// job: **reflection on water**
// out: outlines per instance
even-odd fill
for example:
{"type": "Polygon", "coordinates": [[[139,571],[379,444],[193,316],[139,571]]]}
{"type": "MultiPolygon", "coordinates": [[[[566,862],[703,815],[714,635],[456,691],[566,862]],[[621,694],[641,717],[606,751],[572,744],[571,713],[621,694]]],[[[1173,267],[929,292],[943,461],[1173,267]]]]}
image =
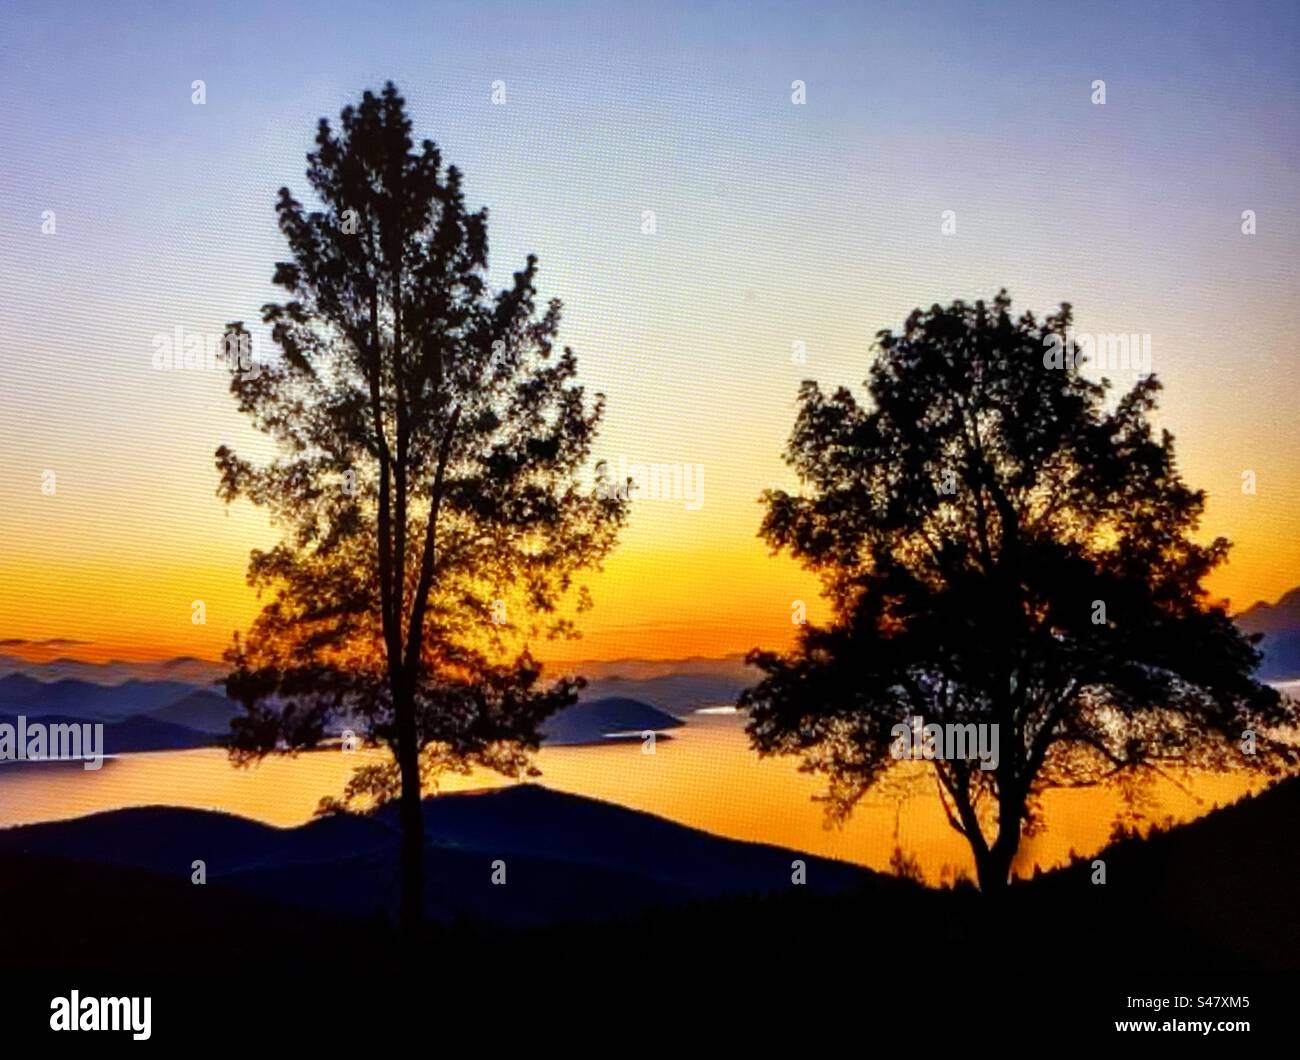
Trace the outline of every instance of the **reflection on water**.
{"type": "MultiPolygon", "coordinates": [[[[821,804],[813,801],[821,782],[798,771],[794,760],[758,758],[749,748],[741,716],[699,713],[646,754],[640,742],[543,749],[537,757],[543,785],[616,803],[724,836],[776,844],[887,870],[895,842],[918,860],[926,877],[934,883],[958,870],[973,875],[966,845],[946,822],[925,763],[906,764],[919,772],[904,803],[877,797],[863,804],[843,828],[824,828],[821,804]]],[[[106,762],[100,772],[53,768],[0,769],[0,826],[66,818],[135,805],[162,804],[226,811],[285,827],[309,820],[321,796],[339,794],[351,770],[368,756],[331,750],[266,761],[237,770],[217,748],[127,755],[106,762]]],[[[1017,868],[1021,874],[1094,852],[1104,846],[1123,803],[1115,789],[1098,788],[1050,793],[1045,800],[1046,830],[1025,841],[1017,868]]],[[[1262,785],[1260,779],[1238,775],[1204,775],[1185,780],[1186,791],[1170,781],[1159,781],[1146,819],[1187,821],[1262,785]]],[[[443,790],[456,791],[509,783],[496,775],[479,771],[469,777],[448,777],[443,790]]]]}

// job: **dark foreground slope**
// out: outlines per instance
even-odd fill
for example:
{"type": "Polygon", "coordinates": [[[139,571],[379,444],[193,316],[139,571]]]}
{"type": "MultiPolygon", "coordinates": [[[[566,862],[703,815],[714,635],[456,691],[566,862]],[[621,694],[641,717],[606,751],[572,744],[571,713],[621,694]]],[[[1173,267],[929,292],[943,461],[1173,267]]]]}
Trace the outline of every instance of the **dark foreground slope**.
{"type": "MultiPolygon", "coordinates": [[[[470,966],[514,951],[588,962],[662,961],[700,977],[712,967],[767,966],[779,955],[807,968],[853,959],[923,966],[964,953],[988,962],[1035,969],[1300,968],[1300,847],[1292,841],[1300,812],[1300,782],[1291,781],[1169,833],[1120,843],[1097,856],[1106,862],[1106,885],[1092,884],[1092,859],[1014,887],[1005,903],[993,906],[972,890],[932,891],[899,879],[777,848],[724,840],[634,811],[531,786],[487,794],[447,796],[428,802],[430,946],[452,948],[470,966]],[[791,861],[805,862],[807,885],[791,885],[791,861]]],[[[0,964],[9,967],[233,965],[255,958],[260,964],[369,959],[395,945],[388,918],[396,897],[396,833],[389,818],[332,818],[285,831],[227,815],[154,807],[0,832],[0,907],[11,910],[0,964]],[[193,861],[205,861],[207,885],[190,883],[193,861]]]]}
{"type": "MultiPolygon", "coordinates": [[[[856,889],[870,874],[858,867],[772,847],[728,840],[613,805],[529,785],[504,790],[429,799],[425,810],[428,841],[427,907],[430,918],[442,924],[471,923],[509,928],[628,918],[655,907],[788,888],[795,859],[804,863],[810,891],[827,894],[856,889]]],[[[220,891],[348,918],[384,917],[392,913],[397,892],[398,834],[395,814],[330,817],[285,830],[226,814],[167,807],[146,807],[0,831],[0,866],[39,858],[65,875],[81,880],[90,905],[118,869],[180,881],[196,914],[220,891]],[[202,861],[203,887],[190,881],[202,861]]],[[[5,882],[6,898],[26,899],[5,882]]]]}

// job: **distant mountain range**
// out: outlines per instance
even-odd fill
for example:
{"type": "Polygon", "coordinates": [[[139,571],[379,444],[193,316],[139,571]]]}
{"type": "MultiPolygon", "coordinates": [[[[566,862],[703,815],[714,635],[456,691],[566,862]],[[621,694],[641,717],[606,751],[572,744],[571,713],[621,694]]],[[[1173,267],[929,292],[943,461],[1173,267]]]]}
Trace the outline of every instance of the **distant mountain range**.
{"type": "Polygon", "coordinates": [[[0,674],[23,673],[42,681],[50,682],[68,678],[101,684],[119,684],[128,680],[153,681],[179,681],[199,687],[208,687],[224,676],[228,668],[220,661],[184,656],[163,660],[116,660],[99,663],[68,657],[60,657],[45,661],[36,661],[11,653],[5,653],[0,647],[0,674]]]}
{"type": "MultiPolygon", "coordinates": [[[[242,712],[240,706],[219,692],[178,681],[144,681],[132,678],[117,684],[104,684],[69,678],[41,682],[22,672],[0,677],[0,723],[16,724],[18,715],[45,723],[100,723],[104,725],[103,754],[180,749],[221,744],[229,734],[231,720],[242,712]]],[[[605,742],[608,738],[651,731],[660,733],[683,724],[679,718],[646,702],[624,697],[587,698],[549,718],[543,727],[544,743],[578,745],[605,742]]]]}
{"type": "Polygon", "coordinates": [[[217,693],[178,681],[145,681],[130,679],[117,684],[103,684],[68,678],[46,682],[15,672],[0,679],[0,723],[16,724],[19,715],[44,724],[87,723],[104,725],[103,754],[113,755],[131,752],[184,749],[219,744],[229,732],[230,719],[240,711],[238,705],[217,693]]]}
{"type": "Polygon", "coordinates": [[[639,739],[642,733],[648,731],[659,733],[684,724],[679,718],[635,699],[611,697],[580,702],[558,712],[543,723],[542,729],[545,744],[578,745],[631,736],[639,739]]]}
{"type": "Polygon", "coordinates": [[[243,712],[241,706],[220,693],[201,689],[192,691],[156,710],[150,712],[149,716],[153,719],[180,725],[199,732],[225,736],[229,734],[231,720],[243,712]]]}
{"type": "MultiPolygon", "coordinates": [[[[223,671],[220,663],[187,657],[159,661],[90,663],[68,657],[38,663],[13,655],[0,655],[0,720],[23,714],[30,718],[53,717],[105,723],[109,753],[218,744],[229,732],[230,721],[241,711],[214,683],[223,671]]],[[[592,661],[553,667],[555,672],[582,674],[589,680],[577,705],[549,720],[544,729],[546,742],[556,744],[601,743],[614,733],[665,732],[700,708],[734,704],[741,692],[759,677],[740,654],[719,659],[639,660],[592,661]]],[[[1236,617],[1243,631],[1263,634],[1261,679],[1279,681],[1300,678],[1300,591],[1297,587],[1274,604],[1257,603],[1236,617]]]]}
{"type": "Polygon", "coordinates": [[[142,681],[133,679],[117,684],[102,684],[67,678],[50,682],[39,681],[22,672],[0,678],[0,712],[32,716],[58,714],[93,721],[116,721],[132,715],[149,713],[181,700],[195,691],[192,685],[171,681],[142,681]]]}
{"type": "Polygon", "coordinates": [[[1265,680],[1285,680],[1300,677],[1300,587],[1287,593],[1275,604],[1259,602],[1235,617],[1238,625],[1247,632],[1264,634],[1259,647],[1265,656],[1259,673],[1265,680]]]}
{"type": "MultiPolygon", "coordinates": [[[[221,742],[218,736],[146,715],[134,715],[121,720],[103,722],[103,741],[97,752],[104,757],[133,752],[180,750],[213,745],[221,742]]],[[[58,714],[45,714],[38,717],[27,716],[29,723],[38,722],[46,725],[85,724],[90,720],[83,717],[58,714]]],[[[0,713],[0,723],[18,727],[18,715],[0,713]]],[[[0,762],[0,768],[14,767],[13,761],[0,762]]],[[[86,747],[85,756],[90,756],[90,749],[86,747]]]]}
{"type": "Polygon", "coordinates": [[[614,697],[638,699],[677,716],[685,716],[702,707],[734,704],[740,693],[755,680],[723,673],[702,673],[668,674],[640,679],[613,676],[591,680],[583,694],[584,698],[597,698],[614,697]]]}
{"type": "MultiPolygon", "coordinates": [[[[613,697],[637,699],[674,714],[684,715],[699,707],[733,703],[741,691],[756,680],[757,674],[745,664],[743,656],[734,655],[718,659],[640,660],[593,661],[549,666],[548,672],[585,675],[589,683],[581,698],[591,700],[613,697]]],[[[186,657],[157,661],[93,663],[66,657],[38,663],[15,655],[0,654],[0,709],[18,697],[5,694],[7,676],[20,675],[42,683],[76,682],[67,688],[70,699],[85,700],[83,685],[117,686],[146,683],[166,686],[185,685],[187,690],[211,690],[226,671],[220,662],[186,657]]],[[[95,710],[105,716],[125,716],[109,695],[95,710]]],[[[162,690],[156,698],[166,700],[170,693],[162,690]]],[[[150,712],[147,706],[124,712],[150,712]]]]}

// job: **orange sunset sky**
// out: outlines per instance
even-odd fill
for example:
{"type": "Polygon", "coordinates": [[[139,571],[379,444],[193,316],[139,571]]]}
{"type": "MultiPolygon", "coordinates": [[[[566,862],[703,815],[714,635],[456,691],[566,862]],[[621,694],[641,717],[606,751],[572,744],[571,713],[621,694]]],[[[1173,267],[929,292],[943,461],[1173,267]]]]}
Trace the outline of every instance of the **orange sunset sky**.
{"type": "Polygon", "coordinates": [[[0,215],[0,640],[76,639],[43,651],[92,658],[217,657],[258,606],[243,580],[247,553],[276,539],[260,512],[218,502],[212,452],[225,441],[251,456],[266,452],[236,414],[221,371],[155,371],[154,336],[256,320],[282,249],[271,206],[281,183],[299,193],[316,120],[391,77],[408,98],[417,129],[465,171],[469,203],[489,205],[493,278],[500,284],[535,251],[542,294],[565,300],[564,340],[576,349],[584,381],[609,399],[596,455],[612,462],[702,465],[704,502],[637,500],[620,546],[598,578],[583,641],[538,648],[549,659],[710,656],[787,643],[796,599],[818,620],[817,582],[756,539],[763,488],[794,485],[780,458],[801,378],[856,386],[865,375],[873,336],[923,304],[1011,291],[1016,308],[1045,313],[1070,300],[1079,331],[1151,334],[1153,368],[1165,384],[1160,421],[1176,434],[1184,476],[1210,494],[1204,533],[1230,537],[1236,548],[1209,588],[1239,610],[1300,585],[1300,306],[1292,279],[1300,226],[1296,75],[1281,51],[1236,48],[1248,30],[1206,24],[1173,40],[1139,12],[1116,13],[1104,33],[1073,26],[1067,50],[1037,48],[1053,26],[989,12],[933,61],[922,29],[842,10],[811,25],[770,9],[754,20],[700,10],[667,27],[647,14],[608,21],[581,6],[498,21],[477,6],[449,4],[437,16],[418,8],[339,34],[328,16],[271,33],[252,40],[220,11],[123,30],[105,10],[56,33],[18,25],[0,64],[3,211],[0,215]],[[93,45],[110,29],[128,44],[109,57],[93,45]],[[577,62],[563,41],[580,39],[602,62],[577,62]],[[1108,77],[1107,105],[1090,103],[1090,82],[1108,77]],[[791,105],[792,79],[807,80],[807,105],[791,105]],[[508,106],[490,104],[490,85],[509,85],[508,106]],[[207,103],[192,105],[190,83],[206,78],[207,103]],[[1241,232],[1244,209],[1257,214],[1256,234],[1241,232]],[[956,214],[956,233],[940,233],[944,210],[956,214]],[[193,601],[205,602],[206,624],[191,622],[193,601]],[[1256,493],[1242,493],[1242,471],[1255,472],[1256,493]]]}

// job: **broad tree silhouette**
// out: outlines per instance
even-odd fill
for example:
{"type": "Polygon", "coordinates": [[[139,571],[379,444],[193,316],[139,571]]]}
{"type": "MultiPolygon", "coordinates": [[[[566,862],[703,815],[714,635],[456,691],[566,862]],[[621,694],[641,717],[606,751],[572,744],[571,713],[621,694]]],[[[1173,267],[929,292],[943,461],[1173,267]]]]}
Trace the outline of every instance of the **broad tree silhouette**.
{"type": "Polygon", "coordinates": [[[970,844],[982,891],[1004,890],[1025,827],[1034,823],[1041,793],[1049,787],[1096,784],[1113,774],[1142,777],[1175,763],[1210,768],[1244,766],[1273,771],[1294,760],[1290,748],[1269,736],[1275,726],[1295,720],[1295,705],[1250,677],[1260,655],[1219,606],[1210,605],[1200,580],[1227,556],[1228,541],[1193,541],[1205,494],[1186,487],[1176,467],[1172,437],[1151,425],[1159,384],[1149,375],[1120,397],[1077,371],[1069,305],[1040,323],[1029,313],[1014,319],[1003,291],[993,301],[914,310],[900,334],[881,331],[862,406],[847,388],[828,393],[806,380],[786,457],[804,485],[800,495],[768,490],[761,536],[821,574],[834,619],[826,628],[804,626],[792,654],[750,653],[765,678],[740,698],[751,713],[748,730],[759,752],[802,754],[804,768],[828,776],[830,813],[843,817],[896,764],[895,726],[920,716],[927,725],[998,725],[1000,748],[995,770],[967,757],[932,761],[947,820],[970,844]]]}
{"type": "Polygon", "coordinates": [[[356,726],[362,740],[390,746],[395,760],[354,773],[347,796],[400,797],[403,926],[414,931],[422,914],[422,787],[436,770],[481,764],[518,776],[538,744],[538,723],[573,699],[579,682],[567,678],[545,687],[526,643],[536,636],[567,636],[588,599],[573,577],[605,556],[627,512],[616,491],[580,488],[579,480],[602,414],[603,396],[589,401],[576,381],[573,351],[553,349],[561,306],[535,307],[535,258],[514,275],[513,287],[493,294],[486,279],[487,211],[466,212],[459,173],[429,140],[414,149],[404,102],[392,84],[342,111],[338,132],[322,118],[307,173],[316,201],[309,210],[281,188],[276,211],[293,260],[277,264],[275,278],[290,300],[262,308],[281,355],[271,364],[232,373],[231,390],[244,414],[276,443],[278,457],[256,466],[223,445],[216,454],[224,500],[242,496],[268,509],[285,534],[276,548],[251,554],[249,582],[273,594],[246,638],[231,647],[226,691],[246,708],[232,726],[235,760],[312,746],[341,726],[356,726]]]}

